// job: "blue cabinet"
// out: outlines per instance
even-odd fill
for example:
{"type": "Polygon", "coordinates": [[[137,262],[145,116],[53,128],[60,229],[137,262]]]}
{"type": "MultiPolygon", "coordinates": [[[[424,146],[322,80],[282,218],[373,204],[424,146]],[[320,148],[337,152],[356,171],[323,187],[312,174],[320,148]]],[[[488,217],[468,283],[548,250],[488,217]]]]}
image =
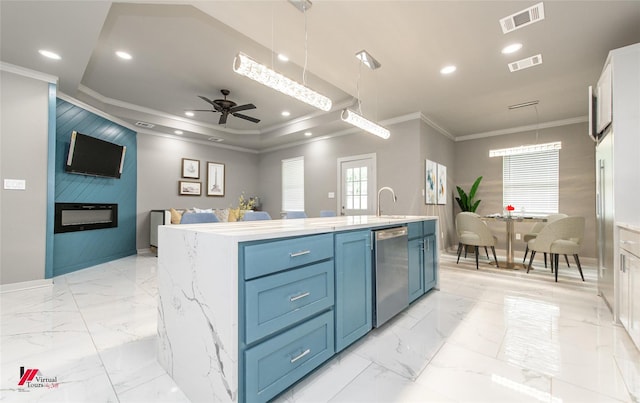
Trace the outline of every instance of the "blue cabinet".
{"type": "Polygon", "coordinates": [[[334,345],[333,312],[329,311],[304,323],[247,350],[244,355],[245,365],[246,402],[266,402],[281,392],[328,359],[334,354],[334,345]]]}
{"type": "Polygon", "coordinates": [[[334,310],[335,294],[333,234],[321,234],[302,237],[248,242],[239,245],[239,358],[239,402],[266,402],[284,390],[335,354],[334,310]]]}
{"type": "Polygon", "coordinates": [[[335,311],[335,342],[336,352],[340,351],[364,335],[372,329],[372,259],[371,230],[362,230],[353,232],[339,233],[335,235],[335,292],[336,296],[335,311]]]}
{"type": "Polygon", "coordinates": [[[430,220],[428,221],[408,223],[408,229],[409,239],[408,243],[409,261],[409,302],[412,302],[437,285],[437,269],[438,263],[436,237],[436,220],[430,220]]]}
{"type": "Polygon", "coordinates": [[[436,220],[430,220],[426,221],[423,221],[424,249],[424,264],[423,268],[424,272],[424,292],[426,293],[437,285],[438,277],[438,257],[436,220]]]}
{"type": "Polygon", "coordinates": [[[421,236],[418,238],[408,240],[408,253],[409,275],[409,302],[412,302],[424,294],[424,270],[423,257],[424,241],[421,236]]]}

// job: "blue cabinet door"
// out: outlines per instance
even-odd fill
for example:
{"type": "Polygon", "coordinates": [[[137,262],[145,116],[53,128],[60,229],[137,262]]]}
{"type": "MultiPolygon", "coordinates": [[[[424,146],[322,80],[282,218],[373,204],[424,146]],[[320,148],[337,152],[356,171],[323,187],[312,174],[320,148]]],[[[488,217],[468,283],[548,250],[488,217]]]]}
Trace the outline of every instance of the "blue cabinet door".
{"type": "Polygon", "coordinates": [[[419,238],[415,239],[408,240],[409,290],[409,302],[412,302],[424,294],[424,287],[423,242],[423,238],[419,238]]]}
{"type": "Polygon", "coordinates": [[[336,338],[335,342],[336,352],[340,351],[367,333],[372,327],[372,267],[371,232],[367,230],[335,234],[335,293],[336,297],[335,310],[335,326],[336,338]]]}
{"type": "Polygon", "coordinates": [[[424,241],[424,293],[436,286],[437,282],[438,262],[436,242],[436,238],[435,234],[425,236],[424,241]]]}

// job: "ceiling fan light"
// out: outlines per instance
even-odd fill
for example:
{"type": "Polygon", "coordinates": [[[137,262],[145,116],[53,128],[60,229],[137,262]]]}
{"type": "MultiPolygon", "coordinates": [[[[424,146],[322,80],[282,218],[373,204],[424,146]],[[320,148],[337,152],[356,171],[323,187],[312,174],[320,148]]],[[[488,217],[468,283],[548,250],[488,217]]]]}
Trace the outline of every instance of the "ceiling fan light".
{"type": "Polygon", "coordinates": [[[384,139],[388,139],[390,136],[390,131],[387,129],[379,125],[348,109],[344,109],[341,114],[341,119],[345,122],[349,123],[359,128],[384,139]]]}
{"type": "Polygon", "coordinates": [[[327,97],[314,91],[309,88],[286,77],[255,61],[243,53],[239,53],[234,60],[233,70],[237,73],[278,91],[324,111],[329,111],[332,106],[332,101],[327,97]]]}

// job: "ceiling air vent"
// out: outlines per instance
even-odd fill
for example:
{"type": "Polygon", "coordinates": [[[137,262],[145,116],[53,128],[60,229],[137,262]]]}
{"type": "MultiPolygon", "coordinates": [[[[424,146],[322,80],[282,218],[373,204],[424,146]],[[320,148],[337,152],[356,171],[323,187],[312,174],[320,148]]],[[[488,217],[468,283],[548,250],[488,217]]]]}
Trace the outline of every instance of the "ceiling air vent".
{"type": "Polygon", "coordinates": [[[209,137],[208,140],[214,142],[223,142],[224,140],[220,138],[213,137],[209,137]]]}
{"type": "Polygon", "coordinates": [[[516,61],[508,64],[509,70],[512,72],[518,71],[524,69],[538,65],[542,63],[542,58],[541,54],[539,54],[534,56],[516,61]]]}
{"type": "Polygon", "coordinates": [[[501,19],[500,22],[501,27],[504,34],[508,33],[533,23],[538,22],[544,19],[544,8],[542,2],[531,7],[501,19]]]}
{"type": "Polygon", "coordinates": [[[147,128],[152,128],[156,125],[147,122],[139,121],[135,123],[135,125],[140,127],[147,128]]]}

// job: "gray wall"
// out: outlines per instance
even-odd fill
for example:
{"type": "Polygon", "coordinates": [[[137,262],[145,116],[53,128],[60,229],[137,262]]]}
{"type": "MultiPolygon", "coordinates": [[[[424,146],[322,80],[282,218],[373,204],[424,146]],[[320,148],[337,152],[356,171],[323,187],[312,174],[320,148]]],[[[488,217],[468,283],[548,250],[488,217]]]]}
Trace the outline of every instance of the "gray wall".
{"type": "Polygon", "coordinates": [[[138,133],[137,139],[138,187],[137,214],[137,250],[149,248],[149,220],[150,210],[176,208],[218,208],[237,207],[239,196],[244,192],[246,196],[256,195],[258,191],[258,158],[256,154],[237,151],[200,143],[189,142],[167,137],[138,133]],[[202,196],[178,196],[178,183],[181,178],[181,168],[182,158],[200,160],[200,181],[202,185],[202,196]],[[207,162],[225,163],[225,197],[206,197],[207,162]]]}
{"type": "Polygon", "coordinates": [[[0,70],[0,178],[5,179],[26,179],[26,190],[5,190],[2,185],[0,204],[0,284],[44,279],[45,274],[47,184],[48,114],[48,91],[49,83],[0,70]]]}
{"type": "Polygon", "coordinates": [[[392,133],[391,139],[385,140],[361,132],[313,142],[289,148],[261,154],[259,163],[260,181],[259,193],[263,202],[263,208],[274,218],[280,216],[282,202],[281,195],[281,163],[283,159],[301,156],[305,157],[305,210],[310,217],[317,217],[322,209],[337,210],[337,199],[328,199],[328,192],[334,192],[338,197],[337,168],[337,158],[375,153],[377,161],[377,187],[388,186],[393,188],[398,198],[398,203],[384,207],[387,214],[417,214],[419,209],[420,179],[421,171],[409,167],[415,167],[419,162],[419,152],[415,145],[419,143],[419,126],[417,120],[389,126],[392,133]]]}
{"type": "Polygon", "coordinates": [[[445,205],[428,205],[424,204],[425,197],[422,195],[422,207],[420,211],[420,215],[438,216],[440,229],[439,240],[439,248],[444,249],[457,242],[455,235],[455,225],[454,221],[453,208],[456,203],[454,197],[457,168],[455,164],[455,143],[449,138],[441,134],[425,123],[421,121],[420,152],[420,168],[422,172],[421,178],[422,188],[425,188],[426,172],[426,158],[437,163],[443,165],[447,168],[447,199],[445,205]]]}
{"type": "Polygon", "coordinates": [[[356,133],[262,154],[260,158],[260,195],[264,202],[264,208],[274,217],[279,216],[281,208],[281,160],[303,155],[305,159],[305,210],[309,216],[317,216],[322,209],[337,209],[336,199],[328,199],[328,192],[335,192],[337,197],[337,159],[348,156],[375,153],[377,158],[377,187],[389,186],[393,188],[398,198],[397,204],[383,206],[387,214],[430,215],[439,216],[442,228],[440,243],[441,248],[457,241],[451,237],[453,221],[452,197],[448,197],[447,205],[425,205],[425,159],[430,159],[447,166],[448,186],[450,190],[456,170],[454,163],[454,142],[436,131],[418,118],[410,121],[388,126],[392,133],[391,139],[385,140],[363,133],[356,133]]]}
{"type": "MultiPolygon", "coordinates": [[[[559,212],[571,215],[584,216],[586,220],[585,236],[580,256],[596,257],[595,190],[595,145],[587,134],[587,123],[575,124],[539,130],[537,143],[562,141],[559,165],[559,212]]],[[[536,132],[524,132],[473,140],[457,142],[455,148],[456,181],[453,188],[458,185],[467,191],[478,176],[484,176],[476,197],[482,200],[476,213],[483,215],[502,212],[502,157],[489,158],[489,150],[504,148],[536,143],[536,132]]],[[[491,228],[498,237],[499,247],[504,248],[506,229],[503,223],[491,224],[491,228]]],[[[532,224],[518,223],[515,229],[517,233],[526,233],[532,224]]],[[[513,249],[523,253],[525,246],[522,241],[516,241],[513,249]]],[[[455,206],[455,213],[460,212],[459,208],[455,206]]]]}

